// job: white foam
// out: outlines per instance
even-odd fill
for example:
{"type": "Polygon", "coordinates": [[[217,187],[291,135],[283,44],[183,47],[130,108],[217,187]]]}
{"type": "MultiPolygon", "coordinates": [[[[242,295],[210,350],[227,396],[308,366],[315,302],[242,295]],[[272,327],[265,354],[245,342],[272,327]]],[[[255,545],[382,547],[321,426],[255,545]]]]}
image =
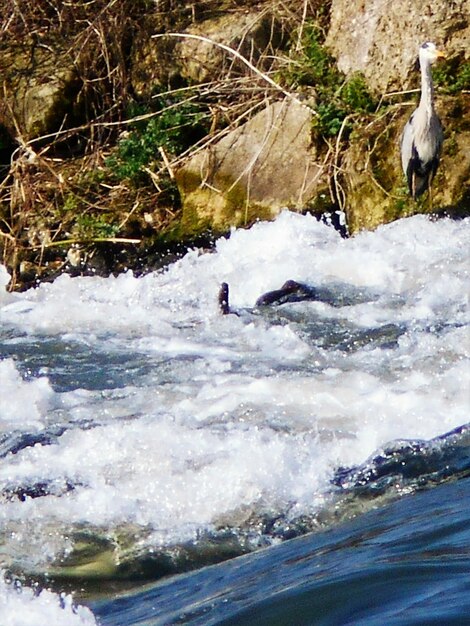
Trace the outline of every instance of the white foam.
{"type": "Polygon", "coordinates": [[[37,626],[41,625],[54,626],[96,626],[97,622],[88,608],[74,604],[71,594],[57,594],[47,590],[37,591],[30,587],[24,587],[16,583],[6,583],[0,570],[0,618],[2,626],[37,626]]]}
{"type": "Polygon", "coordinates": [[[0,379],[1,383],[0,406],[0,432],[7,432],[13,430],[39,430],[43,425],[43,420],[49,407],[50,401],[54,394],[46,378],[42,377],[25,382],[17,370],[12,359],[6,359],[0,362],[0,379]]]}

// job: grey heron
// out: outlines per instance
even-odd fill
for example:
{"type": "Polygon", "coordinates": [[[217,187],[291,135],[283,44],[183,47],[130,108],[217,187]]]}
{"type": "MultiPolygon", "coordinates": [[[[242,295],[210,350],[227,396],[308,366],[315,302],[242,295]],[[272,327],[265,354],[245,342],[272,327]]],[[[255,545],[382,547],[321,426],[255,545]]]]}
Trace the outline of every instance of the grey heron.
{"type": "Polygon", "coordinates": [[[431,69],[431,65],[440,57],[446,56],[432,42],[423,43],[419,50],[419,59],[421,74],[421,95],[418,107],[411,116],[404,129],[401,140],[401,157],[403,170],[406,176],[410,193],[414,200],[426,191],[430,189],[430,185],[438,167],[443,141],[443,131],[441,123],[434,107],[434,93],[431,69]]]}

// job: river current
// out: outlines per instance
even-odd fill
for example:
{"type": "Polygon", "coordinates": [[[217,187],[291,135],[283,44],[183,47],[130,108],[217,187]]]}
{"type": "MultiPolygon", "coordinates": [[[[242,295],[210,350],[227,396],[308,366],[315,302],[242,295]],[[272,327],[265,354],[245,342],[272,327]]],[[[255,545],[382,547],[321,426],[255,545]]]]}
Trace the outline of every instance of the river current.
{"type": "Polygon", "coordinates": [[[331,227],[307,216],[284,212],[274,222],[258,224],[219,240],[213,251],[192,250],[165,269],[137,278],[131,272],[110,278],[65,276],[20,294],[7,292],[8,273],[0,266],[0,623],[4,626],[75,624],[120,626],[170,624],[465,624],[470,610],[470,496],[469,365],[470,221],[413,216],[345,240],[331,227]],[[291,279],[317,289],[317,299],[255,307],[257,297],[291,279]],[[221,282],[229,283],[231,315],[220,314],[217,297],[221,282]]]}

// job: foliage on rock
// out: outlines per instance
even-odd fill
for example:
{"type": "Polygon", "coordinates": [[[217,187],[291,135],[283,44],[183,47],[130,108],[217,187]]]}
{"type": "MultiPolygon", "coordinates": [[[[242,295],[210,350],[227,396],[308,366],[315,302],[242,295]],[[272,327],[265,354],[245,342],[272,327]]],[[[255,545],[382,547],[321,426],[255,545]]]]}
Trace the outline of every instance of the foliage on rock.
{"type": "Polygon", "coordinates": [[[200,106],[173,94],[155,97],[152,102],[152,113],[145,105],[133,104],[129,109],[129,118],[135,120],[128,125],[128,129],[118,140],[113,152],[106,160],[106,166],[113,176],[119,181],[128,181],[135,185],[148,183],[151,176],[150,166],[157,160],[161,163],[164,150],[171,160],[187,150],[205,135],[207,131],[205,121],[208,113],[200,106]]]}
{"type": "MultiPolygon", "coordinates": [[[[324,47],[324,38],[316,23],[308,21],[303,30],[301,48],[294,53],[283,77],[291,89],[312,87],[316,103],[317,123],[318,130],[326,137],[336,136],[340,130],[346,117],[352,114],[372,112],[376,106],[376,102],[371,95],[361,74],[357,72],[346,78],[338,69],[334,59],[324,47]]],[[[348,131],[352,127],[349,123],[348,131]]]]}

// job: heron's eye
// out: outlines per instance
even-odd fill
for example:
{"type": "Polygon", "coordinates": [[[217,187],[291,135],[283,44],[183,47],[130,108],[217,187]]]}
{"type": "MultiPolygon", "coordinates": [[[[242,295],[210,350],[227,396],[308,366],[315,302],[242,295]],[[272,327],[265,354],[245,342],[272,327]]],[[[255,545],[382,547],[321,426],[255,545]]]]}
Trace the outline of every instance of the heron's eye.
{"type": "Polygon", "coordinates": [[[424,49],[428,48],[429,44],[430,43],[425,43],[420,46],[424,49]]]}

